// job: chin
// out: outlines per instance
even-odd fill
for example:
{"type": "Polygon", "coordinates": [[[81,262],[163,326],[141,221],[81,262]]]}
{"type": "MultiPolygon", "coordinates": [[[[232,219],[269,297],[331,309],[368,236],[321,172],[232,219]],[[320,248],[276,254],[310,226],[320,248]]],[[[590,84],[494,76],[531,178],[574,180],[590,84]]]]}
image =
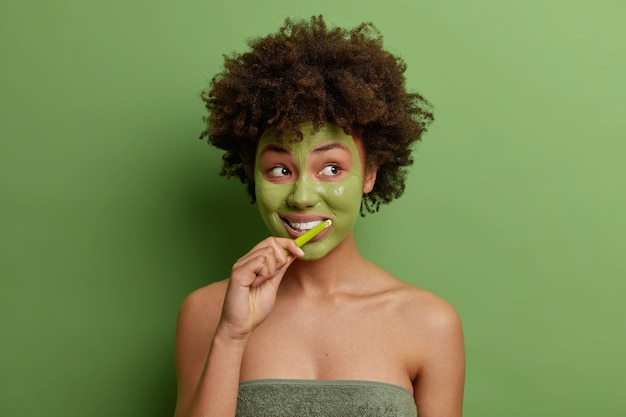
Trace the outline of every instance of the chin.
{"type": "Polygon", "coordinates": [[[321,254],[308,254],[305,250],[305,254],[303,257],[299,258],[299,260],[304,261],[315,261],[319,260],[323,258],[327,255],[327,253],[321,254]]]}
{"type": "Polygon", "coordinates": [[[310,261],[319,260],[327,256],[334,248],[329,249],[325,248],[316,248],[314,243],[308,249],[306,244],[303,248],[305,255],[299,259],[306,261],[310,261]]]}

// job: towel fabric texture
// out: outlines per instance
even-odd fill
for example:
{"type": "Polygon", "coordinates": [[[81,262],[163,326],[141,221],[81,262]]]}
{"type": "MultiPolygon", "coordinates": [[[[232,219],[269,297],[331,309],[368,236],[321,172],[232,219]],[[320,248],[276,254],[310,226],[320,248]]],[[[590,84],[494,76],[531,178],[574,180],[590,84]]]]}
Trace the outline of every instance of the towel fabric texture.
{"type": "Polygon", "coordinates": [[[399,386],[385,383],[368,381],[320,380],[297,380],[266,379],[240,382],[236,417],[384,417],[417,417],[417,412],[413,397],[407,390],[399,386]]]}

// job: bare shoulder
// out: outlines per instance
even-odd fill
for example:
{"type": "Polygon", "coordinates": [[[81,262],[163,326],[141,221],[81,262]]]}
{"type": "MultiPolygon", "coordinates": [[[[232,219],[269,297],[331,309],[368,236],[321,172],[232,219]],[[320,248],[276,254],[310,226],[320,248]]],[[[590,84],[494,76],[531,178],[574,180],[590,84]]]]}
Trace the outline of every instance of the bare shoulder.
{"type": "Polygon", "coordinates": [[[457,339],[461,337],[462,329],[460,317],[454,307],[448,302],[439,296],[428,291],[414,286],[400,280],[396,280],[396,284],[393,291],[396,305],[399,312],[410,332],[420,336],[420,339],[433,340],[442,338],[447,339],[451,337],[457,339]]]}
{"type": "Polygon", "coordinates": [[[412,337],[413,359],[413,373],[414,395],[420,416],[461,416],[465,371],[465,357],[462,325],[459,315],[453,306],[442,298],[428,291],[407,285],[403,292],[402,303],[406,328],[412,337]]]}
{"type": "Polygon", "coordinates": [[[460,319],[458,313],[452,305],[442,298],[428,291],[405,284],[408,288],[406,291],[406,302],[409,316],[421,324],[434,328],[443,328],[460,326],[460,319]]]}
{"type": "Polygon", "coordinates": [[[202,287],[195,290],[184,299],[179,313],[183,315],[198,313],[200,312],[205,314],[221,309],[224,297],[228,284],[228,280],[226,279],[202,287]]]}
{"type": "Polygon", "coordinates": [[[176,331],[175,348],[175,359],[178,387],[177,406],[175,415],[181,415],[191,402],[208,354],[213,336],[220,318],[225,293],[228,283],[226,279],[195,290],[183,300],[179,313],[176,331]]]}
{"type": "Polygon", "coordinates": [[[219,321],[225,293],[228,283],[226,279],[195,290],[184,299],[179,312],[176,332],[175,349],[175,359],[178,384],[178,394],[176,415],[181,415],[180,407],[190,403],[209,351],[214,332],[219,321]]]}
{"type": "Polygon", "coordinates": [[[184,299],[179,312],[177,328],[177,339],[184,336],[199,335],[203,335],[212,334],[219,320],[223,303],[224,297],[228,284],[228,280],[223,280],[200,288],[192,292],[184,299]]]}
{"type": "MultiPolygon", "coordinates": [[[[184,299],[179,312],[176,333],[175,349],[176,363],[179,376],[185,378],[188,372],[195,374],[202,369],[201,363],[205,360],[214,333],[220,318],[225,293],[228,283],[226,279],[195,290],[184,299]]],[[[193,375],[193,379],[198,375],[193,375]]]]}
{"type": "Polygon", "coordinates": [[[417,332],[422,333],[427,330],[431,331],[460,330],[461,325],[459,316],[453,306],[445,300],[433,293],[410,284],[396,277],[374,264],[369,263],[371,276],[376,277],[375,281],[380,284],[376,288],[375,292],[382,296],[380,299],[389,304],[386,308],[393,311],[397,319],[402,321],[417,332]]]}

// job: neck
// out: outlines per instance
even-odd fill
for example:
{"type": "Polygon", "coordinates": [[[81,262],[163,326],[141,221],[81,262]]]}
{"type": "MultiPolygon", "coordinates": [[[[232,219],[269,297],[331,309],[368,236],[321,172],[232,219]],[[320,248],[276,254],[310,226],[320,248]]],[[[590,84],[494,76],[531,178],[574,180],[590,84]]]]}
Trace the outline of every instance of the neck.
{"type": "MultiPolygon", "coordinates": [[[[352,233],[335,248],[320,260],[308,261],[297,260],[289,267],[281,285],[281,291],[298,291],[306,294],[326,296],[341,293],[351,292],[357,287],[363,285],[365,280],[361,271],[368,262],[358,252],[352,233]]],[[[306,251],[306,246],[302,249],[306,251]]]]}

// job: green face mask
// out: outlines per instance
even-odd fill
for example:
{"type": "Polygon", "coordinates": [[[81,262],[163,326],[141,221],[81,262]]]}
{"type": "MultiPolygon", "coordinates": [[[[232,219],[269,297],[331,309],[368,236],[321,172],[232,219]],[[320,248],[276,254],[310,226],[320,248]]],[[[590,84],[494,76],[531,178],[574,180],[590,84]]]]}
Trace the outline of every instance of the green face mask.
{"type": "Polygon", "coordinates": [[[295,238],[326,219],[332,219],[332,226],[326,229],[303,247],[305,260],[320,259],[332,250],[350,234],[359,216],[362,196],[364,191],[363,180],[363,169],[359,147],[352,137],[345,134],[341,128],[328,123],[316,133],[311,134],[312,125],[309,123],[299,126],[304,136],[303,141],[293,141],[288,138],[278,140],[273,130],[265,131],[257,146],[255,165],[255,186],[257,203],[261,216],[271,233],[275,236],[295,238]]]}

